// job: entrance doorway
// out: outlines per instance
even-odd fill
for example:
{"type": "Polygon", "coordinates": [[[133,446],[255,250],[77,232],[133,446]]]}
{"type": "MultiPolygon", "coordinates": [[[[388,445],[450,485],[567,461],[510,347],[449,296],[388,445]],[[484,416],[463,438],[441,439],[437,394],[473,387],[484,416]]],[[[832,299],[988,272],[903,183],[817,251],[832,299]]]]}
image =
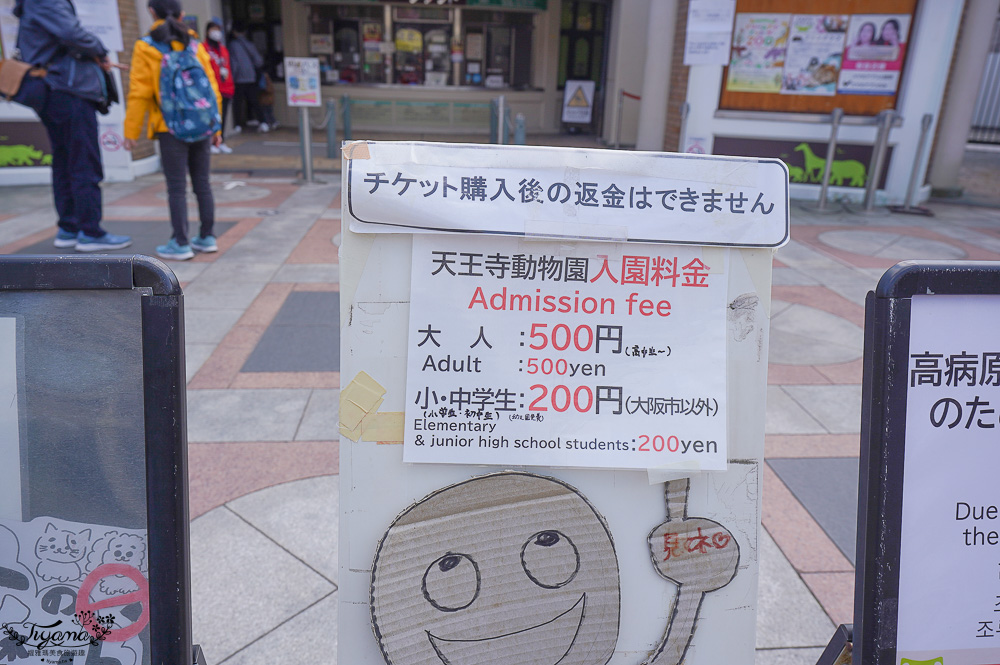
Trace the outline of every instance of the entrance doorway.
{"type": "Polygon", "coordinates": [[[603,115],[604,85],[606,63],[607,39],[609,28],[611,4],[606,0],[571,0],[562,2],[560,38],[560,58],[558,78],[558,89],[563,90],[568,80],[587,80],[595,82],[595,89],[591,122],[586,125],[576,124],[569,126],[570,130],[591,134],[601,134],[603,115]]]}

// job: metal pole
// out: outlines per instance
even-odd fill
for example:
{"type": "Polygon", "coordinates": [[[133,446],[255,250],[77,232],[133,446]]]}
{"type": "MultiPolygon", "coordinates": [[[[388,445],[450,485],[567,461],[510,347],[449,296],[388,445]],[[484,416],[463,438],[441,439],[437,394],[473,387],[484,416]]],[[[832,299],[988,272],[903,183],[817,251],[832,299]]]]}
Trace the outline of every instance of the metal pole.
{"type": "Polygon", "coordinates": [[[872,158],[870,163],[863,208],[867,213],[874,209],[875,194],[883,165],[885,153],[892,124],[895,118],[895,111],[891,109],[880,111],[878,121],[879,129],[873,148],[872,158]]]}
{"type": "Polygon", "coordinates": [[[690,103],[685,101],[681,107],[681,121],[678,139],[678,145],[677,152],[684,152],[686,139],[688,117],[690,113],[690,103]]]}
{"type": "Polygon", "coordinates": [[[921,131],[916,154],[904,204],[907,209],[913,208],[914,202],[913,200],[920,171],[921,164],[926,141],[933,118],[932,114],[926,114],[922,117],[921,126],[921,131]]]}
{"type": "Polygon", "coordinates": [[[498,124],[497,125],[498,118],[497,103],[497,99],[490,99],[490,143],[495,144],[499,143],[498,124]]]}
{"type": "Polygon", "coordinates": [[[337,105],[335,100],[327,100],[326,104],[327,114],[327,125],[326,129],[327,141],[327,158],[332,159],[338,159],[337,138],[337,105]]]}
{"type": "Polygon", "coordinates": [[[350,99],[347,95],[343,95],[341,101],[343,119],[344,135],[344,139],[348,141],[352,140],[352,130],[351,107],[350,99]]]}
{"type": "Polygon", "coordinates": [[[313,182],[313,172],[311,142],[311,134],[308,107],[302,106],[299,109],[299,121],[301,152],[303,169],[303,181],[308,182],[313,182]]]}
{"type": "Polygon", "coordinates": [[[617,110],[617,119],[615,136],[614,147],[616,149],[620,149],[620,137],[621,131],[624,96],[624,90],[619,90],[617,110]]]}
{"type": "Polygon", "coordinates": [[[837,143],[837,137],[840,123],[843,116],[843,109],[839,108],[835,108],[832,112],[831,117],[831,132],[828,144],[826,158],[818,204],[818,211],[825,211],[827,204],[827,197],[829,184],[837,143]]]}
{"type": "Polygon", "coordinates": [[[505,106],[505,95],[501,95],[497,98],[498,102],[498,135],[499,137],[498,141],[501,145],[506,144],[507,133],[506,129],[505,106]]]}
{"type": "Polygon", "coordinates": [[[514,145],[526,145],[526,133],[525,118],[523,113],[518,113],[515,117],[514,145]]]}

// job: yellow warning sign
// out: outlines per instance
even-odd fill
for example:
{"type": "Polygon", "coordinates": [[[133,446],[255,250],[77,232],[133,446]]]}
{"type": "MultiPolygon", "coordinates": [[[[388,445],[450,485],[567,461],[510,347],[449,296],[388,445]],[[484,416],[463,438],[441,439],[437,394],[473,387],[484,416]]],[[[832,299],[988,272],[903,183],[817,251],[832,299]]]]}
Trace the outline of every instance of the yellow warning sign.
{"type": "Polygon", "coordinates": [[[589,107],[589,102],[581,86],[576,89],[566,106],[573,107],[589,107]]]}

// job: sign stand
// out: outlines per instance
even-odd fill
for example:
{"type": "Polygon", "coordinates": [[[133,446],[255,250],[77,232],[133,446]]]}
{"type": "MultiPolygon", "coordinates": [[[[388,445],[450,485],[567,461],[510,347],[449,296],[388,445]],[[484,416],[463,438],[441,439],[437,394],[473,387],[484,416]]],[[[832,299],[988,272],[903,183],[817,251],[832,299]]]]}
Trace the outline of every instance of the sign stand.
{"type": "Polygon", "coordinates": [[[286,80],[286,100],[289,107],[299,107],[299,132],[302,161],[302,182],[307,183],[314,183],[312,153],[311,130],[308,107],[321,107],[320,73],[319,58],[284,57],[284,69],[286,80]]]}
{"type": "Polygon", "coordinates": [[[754,654],[770,284],[772,251],[788,238],[787,169],[777,160],[514,146],[356,141],[344,145],[341,264],[340,542],[339,662],[363,665],[454,663],[707,665],[750,662],[754,654]]]}
{"type": "Polygon", "coordinates": [[[866,314],[853,647],[855,661],[870,665],[921,663],[964,665],[1000,661],[1000,629],[996,609],[1000,600],[998,505],[994,472],[1000,462],[996,444],[1000,409],[1000,350],[995,333],[1000,323],[1000,263],[907,261],[888,270],[866,300],[866,314]]]}
{"type": "Polygon", "coordinates": [[[5,473],[0,495],[0,621],[27,640],[15,646],[0,641],[0,650],[56,649],[72,665],[97,662],[182,663],[205,659],[192,643],[188,489],[182,294],[175,276],[162,262],[145,256],[1,256],[0,267],[0,389],[5,393],[0,418],[0,465],[5,473]],[[32,643],[32,628],[55,622],[67,628],[58,639],[41,646],[32,643]],[[70,555],[49,555],[60,544],[70,555]]]}

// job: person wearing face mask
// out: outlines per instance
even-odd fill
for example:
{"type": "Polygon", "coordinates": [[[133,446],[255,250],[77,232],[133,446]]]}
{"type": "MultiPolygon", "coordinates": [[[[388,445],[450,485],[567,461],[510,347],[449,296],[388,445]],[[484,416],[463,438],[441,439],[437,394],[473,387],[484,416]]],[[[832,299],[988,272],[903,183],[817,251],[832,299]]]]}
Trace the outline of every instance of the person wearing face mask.
{"type": "Polygon", "coordinates": [[[232,149],[224,143],[224,129],[229,108],[235,92],[235,86],[232,74],[229,51],[223,41],[224,37],[223,31],[220,25],[214,21],[207,23],[206,30],[206,47],[212,59],[212,66],[218,82],[222,100],[221,114],[223,129],[222,136],[223,142],[216,146],[212,146],[211,152],[215,154],[222,153],[231,153],[232,149]]]}

